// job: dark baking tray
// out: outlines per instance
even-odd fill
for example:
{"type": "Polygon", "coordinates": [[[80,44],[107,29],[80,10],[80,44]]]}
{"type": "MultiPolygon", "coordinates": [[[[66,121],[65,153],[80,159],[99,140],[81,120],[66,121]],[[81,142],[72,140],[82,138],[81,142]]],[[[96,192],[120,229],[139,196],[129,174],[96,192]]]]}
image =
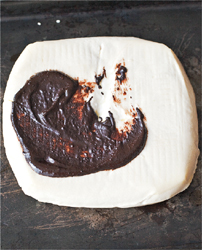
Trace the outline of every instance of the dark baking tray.
{"type": "MultiPolygon", "coordinates": [[[[161,203],[144,207],[124,209],[91,209],[64,207],[49,204],[41,203],[23,194],[13,174],[5,155],[4,148],[2,144],[1,159],[1,203],[2,215],[1,239],[2,249],[101,249],[201,249],[201,157],[199,161],[197,171],[189,188],[171,199],[161,203]]],[[[195,92],[197,108],[200,122],[201,106],[201,7],[201,3],[196,1],[184,2],[178,1],[162,2],[106,1],[91,2],[47,1],[19,1],[13,2],[7,1],[1,3],[1,57],[1,103],[9,73],[18,56],[27,44],[37,41],[78,37],[103,36],[133,36],[164,43],[174,50],[184,66],[195,92]],[[60,19],[60,23],[55,22],[60,19]]]]}

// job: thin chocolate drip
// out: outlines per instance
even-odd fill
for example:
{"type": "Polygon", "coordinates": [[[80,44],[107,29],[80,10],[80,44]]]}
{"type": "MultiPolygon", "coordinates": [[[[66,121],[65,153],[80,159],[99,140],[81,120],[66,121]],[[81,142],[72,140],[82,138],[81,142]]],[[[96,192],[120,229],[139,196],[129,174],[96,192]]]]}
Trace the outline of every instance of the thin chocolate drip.
{"type": "Polygon", "coordinates": [[[96,73],[95,78],[96,84],[97,84],[99,89],[103,88],[102,87],[100,84],[103,78],[106,77],[106,71],[104,67],[103,69],[103,73],[98,75],[96,73]]]}

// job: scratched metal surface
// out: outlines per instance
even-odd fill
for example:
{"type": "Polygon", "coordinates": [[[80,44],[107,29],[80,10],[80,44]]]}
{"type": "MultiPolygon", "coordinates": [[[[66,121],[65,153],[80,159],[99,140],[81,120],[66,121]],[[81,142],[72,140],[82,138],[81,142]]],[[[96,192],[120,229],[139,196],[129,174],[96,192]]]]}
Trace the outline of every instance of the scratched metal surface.
{"type": "MultiPolygon", "coordinates": [[[[199,160],[198,167],[192,183],[187,190],[167,201],[154,205],[139,208],[119,209],[91,209],[64,207],[41,203],[23,194],[15,178],[6,158],[2,141],[1,162],[1,239],[2,249],[88,249],[92,248],[109,249],[201,249],[201,157],[199,160]]],[[[2,41],[1,54],[2,58],[1,71],[1,104],[9,73],[18,56],[27,44],[37,41],[77,37],[102,36],[134,36],[163,43],[173,49],[184,66],[195,92],[199,121],[201,121],[201,73],[200,69],[201,59],[201,43],[200,2],[143,2],[120,2],[115,4],[111,2],[81,2],[23,2],[2,2],[2,41]]],[[[201,123],[199,127],[201,133],[201,123]]]]}

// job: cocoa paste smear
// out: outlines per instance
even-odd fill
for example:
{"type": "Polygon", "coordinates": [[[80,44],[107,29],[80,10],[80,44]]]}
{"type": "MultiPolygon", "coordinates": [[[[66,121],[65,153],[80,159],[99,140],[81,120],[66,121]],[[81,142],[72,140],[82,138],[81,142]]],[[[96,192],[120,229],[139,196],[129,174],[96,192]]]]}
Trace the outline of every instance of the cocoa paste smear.
{"type": "Polygon", "coordinates": [[[94,173],[100,171],[114,169],[124,166],[137,156],[143,150],[147,136],[147,130],[144,124],[142,111],[136,109],[137,114],[134,118],[131,130],[127,132],[118,132],[113,115],[110,111],[105,121],[100,120],[91,106],[91,99],[86,102],[83,98],[93,92],[93,87],[97,83],[87,83],[79,84],[79,82],[60,72],[56,71],[45,71],[37,74],[30,78],[23,87],[16,95],[13,102],[12,115],[12,122],[21,144],[23,148],[23,152],[27,161],[35,172],[40,174],[53,177],[79,176],[94,173]]]}

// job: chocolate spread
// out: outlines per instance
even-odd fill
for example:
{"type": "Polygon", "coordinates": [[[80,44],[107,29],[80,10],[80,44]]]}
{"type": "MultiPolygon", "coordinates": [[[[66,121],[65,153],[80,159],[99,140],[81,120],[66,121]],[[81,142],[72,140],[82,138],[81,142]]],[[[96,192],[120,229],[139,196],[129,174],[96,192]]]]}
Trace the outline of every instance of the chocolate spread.
{"type": "Polygon", "coordinates": [[[118,131],[113,115],[110,111],[109,116],[103,121],[98,117],[91,106],[91,98],[85,102],[84,97],[93,91],[92,84],[79,84],[79,82],[60,72],[56,71],[45,71],[32,76],[15,96],[13,103],[12,114],[11,119],[23,149],[23,154],[33,170],[42,175],[56,177],[79,176],[94,173],[99,171],[119,168],[127,164],[143,150],[147,136],[147,131],[143,119],[144,117],[141,111],[137,108],[130,131],[118,131]]]}
{"type": "Polygon", "coordinates": [[[121,65],[121,63],[117,65],[116,68],[117,68],[116,75],[116,81],[117,79],[120,83],[121,85],[122,83],[122,81],[126,79],[127,68],[125,66],[121,65]]]}
{"type": "Polygon", "coordinates": [[[95,78],[95,80],[97,84],[99,89],[103,88],[102,87],[100,84],[103,78],[106,77],[106,71],[104,67],[103,70],[102,74],[97,75],[96,73],[95,78]]]}

